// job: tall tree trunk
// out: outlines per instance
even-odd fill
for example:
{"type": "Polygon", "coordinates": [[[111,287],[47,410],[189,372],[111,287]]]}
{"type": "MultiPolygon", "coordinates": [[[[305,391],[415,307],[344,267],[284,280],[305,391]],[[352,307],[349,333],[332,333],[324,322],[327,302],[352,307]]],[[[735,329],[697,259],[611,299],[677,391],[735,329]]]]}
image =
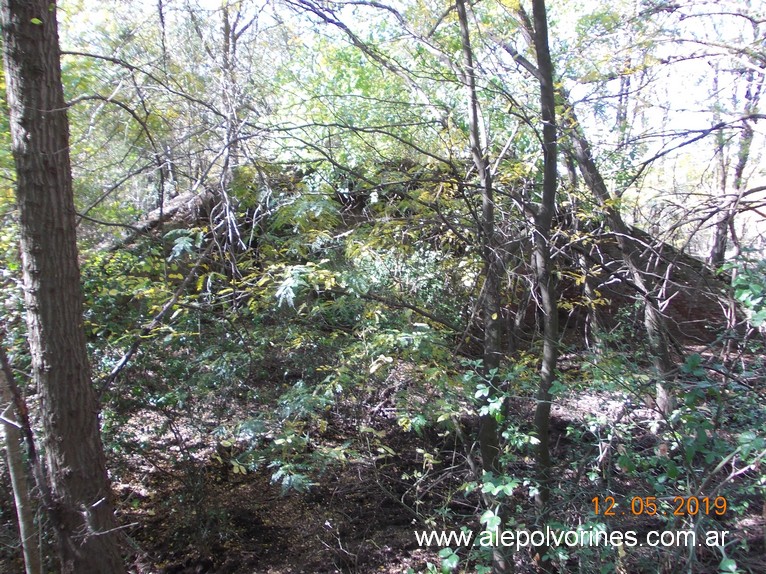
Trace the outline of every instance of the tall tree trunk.
{"type": "MultiPolygon", "coordinates": [[[[547,515],[550,492],[551,470],[550,441],[550,416],[552,400],[551,390],[558,358],[558,310],[555,280],[551,267],[550,233],[556,202],[557,180],[557,135],[553,70],[549,48],[546,7],[544,0],[533,0],[534,38],[539,72],[541,112],[543,127],[544,170],[542,195],[535,219],[534,250],[534,263],[543,321],[543,353],[534,422],[537,436],[539,440],[537,458],[540,486],[537,502],[543,516],[547,515]]],[[[542,557],[547,551],[547,547],[540,547],[536,549],[544,570],[549,569],[542,562],[542,557]]]]}
{"type": "MultiPolygon", "coordinates": [[[[560,124],[570,143],[568,152],[575,160],[585,183],[606,215],[607,222],[615,234],[622,257],[629,271],[631,278],[644,300],[644,324],[657,377],[655,403],[658,410],[665,416],[674,409],[674,399],[670,388],[675,371],[675,365],[671,356],[665,319],[661,312],[656,290],[648,276],[642,271],[639,245],[632,236],[619,211],[615,206],[605,182],[596,164],[588,141],[577,118],[573,103],[564,89],[557,89],[556,93],[566,114],[562,118],[560,124]]],[[[532,49],[536,49],[535,32],[523,7],[519,6],[516,11],[523,32],[532,49]]],[[[503,43],[502,47],[519,63],[533,75],[542,82],[540,70],[524,58],[511,46],[503,43]]]]}
{"type": "MultiPolygon", "coordinates": [[[[498,392],[497,377],[501,355],[502,321],[500,317],[500,291],[502,264],[496,238],[493,184],[488,159],[482,145],[479,127],[479,105],[476,87],[474,55],[471,45],[467,13],[464,0],[457,0],[456,5],[461,34],[464,65],[461,79],[466,87],[469,107],[469,135],[472,159],[480,180],[482,204],[480,233],[484,266],[483,306],[482,310],[484,329],[483,374],[490,388],[489,400],[498,392]]],[[[481,416],[479,435],[479,442],[482,458],[482,467],[485,472],[499,474],[498,460],[500,449],[498,424],[494,413],[488,413],[481,416]]],[[[506,557],[501,548],[496,546],[493,550],[493,574],[506,574],[512,570],[512,564],[506,557]]],[[[501,528],[505,521],[501,504],[500,508],[501,528]]],[[[485,500],[488,507],[495,506],[495,501],[485,500]]]]}
{"type": "Polygon", "coordinates": [[[38,389],[48,476],[51,494],[51,522],[56,534],[61,573],[118,574],[125,571],[120,556],[112,500],[99,430],[98,406],[91,382],[84,335],[69,149],[68,124],[62,86],[55,2],[47,0],[3,0],[1,7],[3,42],[11,131],[17,179],[17,200],[20,213],[22,257],[28,330],[34,379],[38,389]]]}
{"type": "MultiPolygon", "coordinates": [[[[720,267],[724,262],[728,239],[727,195],[728,181],[728,163],[726,155],[726,135],[723,127],[715,133],[716,149],[716,155],[719,173],[718,174],[720,198],[718,211],[715,215],[715,223],[711,248],[707,260],[708,265],[714,268],[720,267]]],[[[714,71],[711,95],[714,99],[714,110],[713,115],[715,124],[722,124],[722,117],[721,110],[722,104],[720,100],[719,83],[720,69],[716,64],[714,71]]]]}
{"type": "MultiPolygon", "coordinates": [[[[728,194],[728,164],[726,160],[724,138],[721,130],[718,135],[718,145],[721,201],[714,228],[714,236],[708,259],[708,264],[716,268],[724,263],[730,235],[734,238],[733,227],[739,204],[746,189],[745,180],[745,173],[750,157],[750,150],[754,136],[754,130],[750,121],[745,121],[737,139],[736,162],[734,169],[732,181],[732,195],[728,194]]],[[[747,77],[743,115],[749,115],[757,112],[764,80],[761,74],[756,74],[752,69],[748,69],[745,73],[747,77]]],[[[714,88],[717,92],[718,76],[718,70],[716,70],[714,88]]],[[[720,112],[716,112],[716,121],[720,121],[720,112]]]]}
{"type": "MultiPolygon", "coordinates": [[[[493,188],[488,159],[482,148],[479,127],[478,99],[476,89],[474,62],[464,0],[457,0],[457,11],[461,29],[462,43],[465,70],[462,79],[466,87],[469,104],[469,133],[472,159],[480,180],[482,204],[480,233],[484,263],[483,309],[484,339],[483,364],[484,374],[490,385],[494,382],[500,364],[501,348],[502,322],[500,318],[500,277],[502,266],[496,242],[493,188]]],[[[481,422],[480,445],[484,470],[497,472],[497,458],[499,451],[498,433],[496,419],[491,415],[484,415],[481,422]]]]}
{"type": "MultiPolygon", "coordinates": [[[[600,354],[603,349],[603,336],[606,330],[601,320],[598,301],[600,297],[596,281],[598,272],[594,273],[592,264],[584,253],[575,252],[575,259],[583,278],[583,293],[587,306],[587,313],[584,326],[584,341],[587,348],[593,353],[600,354]]],[[[572,191],[569,195],[570,213],[577,214],[579,201],[576,194],[579,178],[574,160],[570,155],[565,157],[569,186],[572,191]]],[[[580,219],[574,215],[571,222],[572,231],[577,235],[580,231],[580,219]]],[[[596,251],[595,247],[590,246],[590,256],[596,251]]]]}
{"type": "MultiPolygon", "coordinates": [[[[238,35],[238,31],[232,27],[230,11],[228,4],[224,4],[222,8],[222,17],[223,21],[222,32],[223,45],[221,53],[222,61],[221,69],[222,99],[222,106],[226,115],[225,125],[224,178],[223,187],[227,188],[232,183],[234,171],[238,166],[240,161],[239,142],[239,119],[237,111],[238,103],[238,85],[236,73],[237,60],[236,56],[238,35]]],[[[238,13],[236,19],[240,18],[238,13]]]]}

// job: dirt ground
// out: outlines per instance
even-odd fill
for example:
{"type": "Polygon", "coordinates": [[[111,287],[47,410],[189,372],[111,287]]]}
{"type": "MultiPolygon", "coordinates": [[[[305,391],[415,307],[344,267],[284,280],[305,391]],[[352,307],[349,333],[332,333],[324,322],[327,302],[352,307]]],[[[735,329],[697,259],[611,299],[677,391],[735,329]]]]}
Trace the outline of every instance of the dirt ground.
{"type": "MultiPolygon", "coordinates": [[[[157,411],[135,411],[123,431],[131,446],[110,455],[119,519],[123,526],[131,573],[140,574],[280,574],[319,573],[398,574],[426,572],[428,564],[440,565],[439,547],[419,548],[414,534],[415,530],[477,528],[481,505],[478,495],[466,495],[460,487],[471,478],[465,447],[450,433],[431,427],[419,433],[404,430],[397,422],[393,402],[379,396],[369,396],[345,410],[342,404],[327,412],[323,423],[313,422],[312,448],[344,448],[349,454],[316,475],[305,490],[283,492],[280,484],[272,482],[273,469],[266,467],[242,473],[236,464],[241,445],[216,439],[211,430],[220,424],[221,411],[208,410],[211,421],[190,420],[176,413],[170,422],[157,411]]],[[[627,405],[620,397],[606,394],[583,395],[557,403],[553,409],[554,459],[562,463],[557,487],[574,494],[555,510],[558,521],[570,525],[584,522],[592,505],[591,497],[605,494],[606,483],[586,478],[585,467],[577,460],[596,460],[603,445],[594,435],[575,443],[568,432],[572,427],[587,429],[586,415],[599,411],[608,421],[651,418],[648,410],[627,405]]],[[[743,564],[751,572],[766,572],[764,545],[765,508],[763,502],[753,499],[750,514],[725,518],[720,527],[731,531],[731,539],[748,542],[750,549],[743,564]]],[[[0,491],[0,572],[23,572],[17,546],[9,483],[4,477],[0,491]]],[[[658,572],[658,565],[681,557],[639,549],[605,572],[658,572]]],[[[535,511],[529,493],[521,487],[510,501],[514,519],[530,528],[535,511]]],[[[656,519],[616,517],[609,528],[642,532],[663,527],[656,519]]],[[[639,491],[641,487],[618,475],[607,487],[616,497],[639,491]]],[[[700,551],[694,572],[717,572],[718,555],[700,551]]],[[[532,402],[519,400],[510,412],[523,425],[531,426],[532,402]]],[[[515,476],[530,476],[534,469],[531,457],[519,457],[507,471],[515,476]]],[[[514,555],[517,573],[536,571],[528,551],[514,555]]],[[[634,438],[634,445],[651,450],[659,447],[650,432],[634,438]]],[[[242,414],[229,407],[228,413],[235,419],[242,414]]],[[[578,568],[577,558],[572,556],[572,569],[578,568]]]]}

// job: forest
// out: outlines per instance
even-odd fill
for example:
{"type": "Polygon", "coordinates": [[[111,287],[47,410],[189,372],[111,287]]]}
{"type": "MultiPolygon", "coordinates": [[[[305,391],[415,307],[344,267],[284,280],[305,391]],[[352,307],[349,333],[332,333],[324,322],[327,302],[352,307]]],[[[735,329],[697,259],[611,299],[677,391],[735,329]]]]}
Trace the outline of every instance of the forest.
{"type": "Polygon", "coordinates": [[[760,102],[766,82],[766,2],[760,0],[113,0],[0,0],[3,56],[0,136],[0,572],[27,574],[264,574],[333,573],[756,574],[766,572],[766,120],[760,102]]]}

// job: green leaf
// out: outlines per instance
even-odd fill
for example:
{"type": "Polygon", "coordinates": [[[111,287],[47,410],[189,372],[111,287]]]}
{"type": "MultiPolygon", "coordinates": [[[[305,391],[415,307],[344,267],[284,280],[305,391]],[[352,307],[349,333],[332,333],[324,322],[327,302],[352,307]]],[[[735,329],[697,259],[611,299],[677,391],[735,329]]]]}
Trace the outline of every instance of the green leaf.
{"type": "Polygon", "coordinates": [[[446,574],[453,571],[458,567],[459,561],[459,557],[455,551],[448,547],[441,550],[438,555],[442,559],[441,564],[441,569],[442,573],[446,574]]]}
{"type": "Polygon", "coordinates": [[[449,557],[442,559],[442,572],[446,573],[450,572],[454,570],[458,567],[459,561],[459,556],[453,553],[449,557]]]}
{"type": "Polygon", "coordinates": [[[764,438],[758,435],[752,430],[741,433],[738,438],[738,441],[741,451],[743,457],[746,458],[754,451],[760,451],[764,445],[764,438]]]}
{"type": "Polygon", "coordinates": [[[696,376],[704,376],[705,372],[701,367],[702,363],[702,358],[700,354],[695,353],[687,356],[685,363],[681,367],[682,372],[696,376]]]}
{"type": "Polygon", "coordinates": [[[35,25],[42,25],[43,23],[44,22],[40,19],[35,17],[31,19],[30,22],[35,25]]]}
{"type": "Polygon", "coordinates": [[[482,515],[480,519],[480,523],[485,524],[487,530],[493,531],[501,526],[501,519],[495,512],[491,510],[486,510],[482,515]]]}

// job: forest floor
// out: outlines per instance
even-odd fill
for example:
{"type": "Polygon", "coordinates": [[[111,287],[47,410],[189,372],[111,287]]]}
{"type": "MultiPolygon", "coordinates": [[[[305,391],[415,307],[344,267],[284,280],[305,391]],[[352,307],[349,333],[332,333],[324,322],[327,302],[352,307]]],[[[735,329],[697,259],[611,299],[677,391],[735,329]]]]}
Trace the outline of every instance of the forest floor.
{"type": "MultiPolygon", "coordinates": [[[[319,573],[398,574],[428,572],[429,564],[440,566],[439,547],[419,547],[414,533],[423,529],[479,529],[478,517],[482,512],[478,495],[465,493],[463,483],[472,480],[465,449],[454,433],[427,426],[420,433],[405,429],[397,422],[395,397],[383,391],[340,401],[300,431],[313,437],[306,451],[342,452],[336,462],[310,476],[312,482],[284,492],[281,484],[273,482],[274,467],[247,471],[236,464],[241,446],[236,440],[226,441],[214,433],[228,422],[240,421],[257,405],[250,403],[189,406],[184,412],[159,409],[135,411],[121,431],[132,447],[110,454],[120,522],[126,527],[126,547],[131,551],[131,572],[138,574],[278,574],[319,573]]],[[[654,418],[650,409],[626,403],[620,395],[607,393],[579,393],[554,404],[552,441],[560,503],[555,510],[557,521],[572,526],[592,519],[594,497],[612,496],[626,498],[649,490],[620,471],[615,457],[621,447],[598,433],[622,422],[635,422],[631,445],[650,454],[664,447],[649,429],[654,418]],[[601,415],[601,427],[593,427],[593,413],[601,415]],[[601,465],[603,477],[591,473],[601,465]]],[[[747,512],[721,517],[716,527],[730,531],[729,539],[748,545],[736,557],[743,572],[766,572],[766,504],[754,496],[747,512]]],[[[570,556],[572,571],[661,572],[660,565],[677,563],[686,548],[660,549],[630,548],[621,565],[604,563],[597,553],[570,556]]],[[[22,572],[13,540],[13,519],[10,505],[2,511],[0,572],[22,572]]],[[[520,486],[508,502],[518,526],[532,529],[535,511],[528,487],[520,486]]],[[[609,520],[609,530],[646,532],[666,528],[661,519],[645,516],[617,516],[609,520]]],[[[701,547],[696,554],[693,573],[717,572],[721,554],[701,547]]],[[[509,412],[523,430],[531,428],[532,401],[517,399],[509,412]]],[[[518,456],[507,469],[511,476],[532,477],[534,468],[531,456],[518,456]]],[[[536,572],[529,550],[513,554],[517,573],[536,572]]],[[[475,421],[463,420],[465,435],[475,432],[475,421]]],[[[10,501],[4,485],[3,505],[10,501]]],[[[399,388],[400,396],[407,395],[406,388],[399,388]]],[[[457,551],[465,559],[466,547],[457,551]]]]}
{"type": "MultiPolygon", "coordinates": [[[[384,573],[428,572],[428,564],[440,566],[439,547],[419,547],[414,531],[433,529],[457,530],[462,526],[478,531],[482,505],[477,494],[466,495],[462,486],[472,479],[464,448],[454,434],[427,427],[421,432],[405,431],[397,421],[394,398],[384,391],[339,403],[303,432],[315,434],[310,449],[341,450],[346,454],[312,477],[314,483],[303,492],[293,489],[286,492],[272,480],[273,468],[244,473],[236,472],[237,444],[211,441],[209,435],[194,434],[192,421],[176,421],[173,433],[165,420],[145,414],[139,417],[142,427],[156,438],[148,452],[163,454],[155,460],[136,454],[116,481],[122,523],[137,525],[128,531],[136,549],[134,571],[138,574],[193,574],[384,573]]],[[[560,472],[557,487],[562,504],[555,509],[555,519],[570,526],[592,520],[593,497],[610,494],[619,499],[652,491],[619,469],[617,458],[620,447],[593,429],[593,413],[601,415],[600,430],[633,421],[632,448],[645,449],[648,456],[664,447],[649,429],[656,417],[649,409],[627,403],[617,394],[594,393],[563,399],[552,408],[553,458],[560,472]],[[587,475],[600,463],[603,476],[587,475]],[[573,439],[573,429],[581,431],[580,440],[573,439]]],[[[746,541],[748,552],[737,557],[739,566],[751,572],[766,572],[764,536],[766,506],[756,497],[750,501],[750,511],[721,517],[715,527],[729,531],[729,540],[746,541]]],[[[670,572],[687,548],[660,549],[633,548],[614,572],[657,572],[660,563],[670,572]]],[[[669,527],[657,517],[629,515],[609,518],[610,531],[637,531],[639,539],[651,530],[661,531],[669,527]]],[[[533,528],[535,511],[528,487],[519,486],[509,503],[519,527],[533,528]]],[[[703,547],[696,552],[693,572],[717,572],[721,554],[703,547]]],[[[521,428],[531,428],[532,402],[519,399],[510,408],[521,428]]],[[[592,552],[584,564],[582,556],[570,556],[572,570],[613,569],[592,552]]],[[[510,465],[509,474],[520,477],[535,476],[532,456],[520,456],[510,465]]],[[[529,550],[514,554],[516,573],[536,572],[529,550]]],[[[466,433],[475,432],[470,421],[463,421],[466,433]]],[[[457,551],[464,559],[467,548],[457,551]]]]}

